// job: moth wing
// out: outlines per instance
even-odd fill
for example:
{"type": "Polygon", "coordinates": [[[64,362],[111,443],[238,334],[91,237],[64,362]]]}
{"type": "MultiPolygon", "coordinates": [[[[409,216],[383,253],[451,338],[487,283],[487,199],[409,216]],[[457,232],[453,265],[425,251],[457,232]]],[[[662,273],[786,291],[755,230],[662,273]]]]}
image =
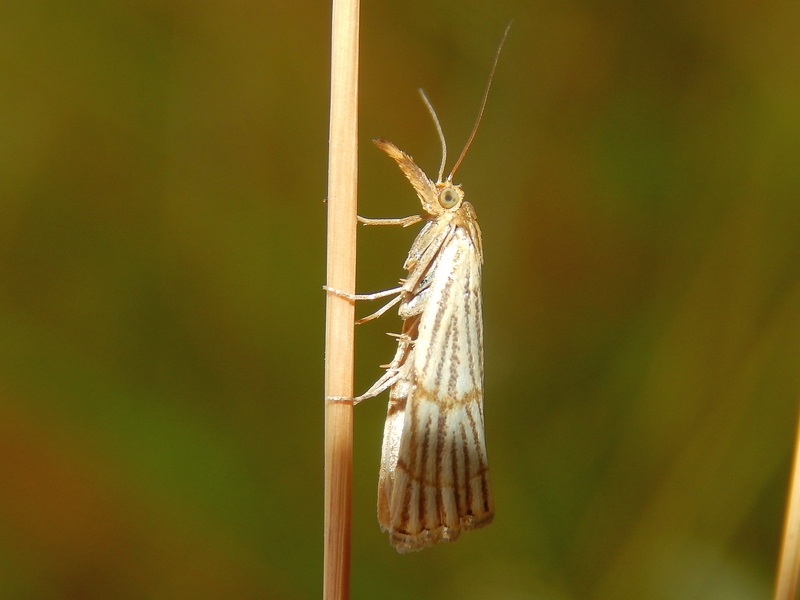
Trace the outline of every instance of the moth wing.
{"type": "Polygon", "coordinates": [[[471,229],[456,227],[444,241],[431,268],[435,268],[423,310],[415,324],[418,329],[416,340],[402,368],[408,372],[392,390],[385,429],[383,454],[379,487],[379,519],[382,529],[390,533],[391,543],[401,552],[421,549],[444,540],[455,541],[461,531],[481,527],[492,520],[494,509],[490,488],[484,432],[483,397],[482,299],[480,291],[482,255],[471,229]]]}

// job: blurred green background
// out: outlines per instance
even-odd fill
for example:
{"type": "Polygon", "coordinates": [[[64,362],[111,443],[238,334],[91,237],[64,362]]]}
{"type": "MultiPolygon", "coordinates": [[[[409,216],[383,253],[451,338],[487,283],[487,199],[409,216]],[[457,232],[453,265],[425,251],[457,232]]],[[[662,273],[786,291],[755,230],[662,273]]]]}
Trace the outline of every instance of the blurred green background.
{"type": "MultiPolygon", "coordinates": [[[[399,556],[379,531],[374,510],[385,396],[356,408],[352,586],[354,598],[597,599],[767,598],[772,588],[800,389],[800,4],[795,0],[753,2],[596,0],[470,2],[364,2],[362,20],[360,212],[373,218],[417,213],[418,200],[392,161],[371,146],[370,137],[388,137],[433,174],[440,158],[436,133],[415,90],[423,86],[437,109],[454,157],[471,129],[494,51],[508,20],[514,19],[479,135],[457,176],[478,213],[485,238],[486,428],[498,514],[492,526],[418,554],[399,556]]],[[[321,593],[323,366],[329,3],[44,0],[10,1],[0,8],[0,597],[14,599],[315,598],[321,593]]],[[[393,285],[417,228],[361,228],[359,232],[359,291],[376,291],[393,285]]],[[[394,314],[357,329],[356,392],[366,390],[391,356],[399,321],[394,314]]]]}

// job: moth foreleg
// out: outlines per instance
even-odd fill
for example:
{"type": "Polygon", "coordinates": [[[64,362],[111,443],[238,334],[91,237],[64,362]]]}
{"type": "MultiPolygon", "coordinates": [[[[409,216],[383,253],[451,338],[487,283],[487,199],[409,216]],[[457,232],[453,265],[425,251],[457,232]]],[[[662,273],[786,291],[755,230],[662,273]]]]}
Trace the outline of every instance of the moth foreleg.
{"type": "Polygon", "coordinates": [[[363,225],[399,225],[406,227],[418,223],[424,219],[419,215],[413,215],[408,217],[393,219],[371,219],[359,216],[356,217],[363,225]]]}

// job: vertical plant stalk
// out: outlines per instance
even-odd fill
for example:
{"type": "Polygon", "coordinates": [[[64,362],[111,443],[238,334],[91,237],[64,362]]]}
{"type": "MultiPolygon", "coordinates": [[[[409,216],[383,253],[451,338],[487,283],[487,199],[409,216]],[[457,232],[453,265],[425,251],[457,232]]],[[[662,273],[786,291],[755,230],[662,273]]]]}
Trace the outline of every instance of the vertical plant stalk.
{"type": "Polygon", "coordinates": [[[798,572],[800,568],[800,419],[796,435],[792,472],[783,532],[783,536],[779,560],[774,600],[796,600],[797,594],[798,572]]]}
{"type": "MultiPolygon", "coordinates": [[[[345,600],[349,598],[353,412],[353,404],[326,400],[331,397],[353,398],[354,302],[328,292],[326,305],[325,406],[324,583],[324,600],[345,600]]],[[[328,183],[327,284],[331,288],[351,293],[355,290],[356,242],[358,49],[359,29],[359,0],[333,0],[332,13],[331,99],[330,112],[328,183]]]]}

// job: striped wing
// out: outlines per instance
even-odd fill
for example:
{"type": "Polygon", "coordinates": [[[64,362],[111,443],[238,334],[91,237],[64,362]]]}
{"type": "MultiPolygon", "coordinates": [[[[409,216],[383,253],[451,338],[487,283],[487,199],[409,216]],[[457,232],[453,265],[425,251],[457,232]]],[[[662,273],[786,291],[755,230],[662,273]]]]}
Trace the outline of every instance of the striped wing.
{"type": "Polygon", "coordinates": [[[378,515],[382,529],[390,533],[391,543],[401,552],[419,550],[444,540],[454,541],[462,531],[480,527],[491,522],[494,509],[490,489],[484,433],[483,398],[482,300],[480,291],[482,257],[477,226],[466,228],[451,224],[451,234],[444,239],[425,279],[428,289],[420,292],[424,299],[422,311],[406,319],[404,330],[417,335],[400,368],[406,372],[392,388],[386,424],[379,486],[378,515]]]}

